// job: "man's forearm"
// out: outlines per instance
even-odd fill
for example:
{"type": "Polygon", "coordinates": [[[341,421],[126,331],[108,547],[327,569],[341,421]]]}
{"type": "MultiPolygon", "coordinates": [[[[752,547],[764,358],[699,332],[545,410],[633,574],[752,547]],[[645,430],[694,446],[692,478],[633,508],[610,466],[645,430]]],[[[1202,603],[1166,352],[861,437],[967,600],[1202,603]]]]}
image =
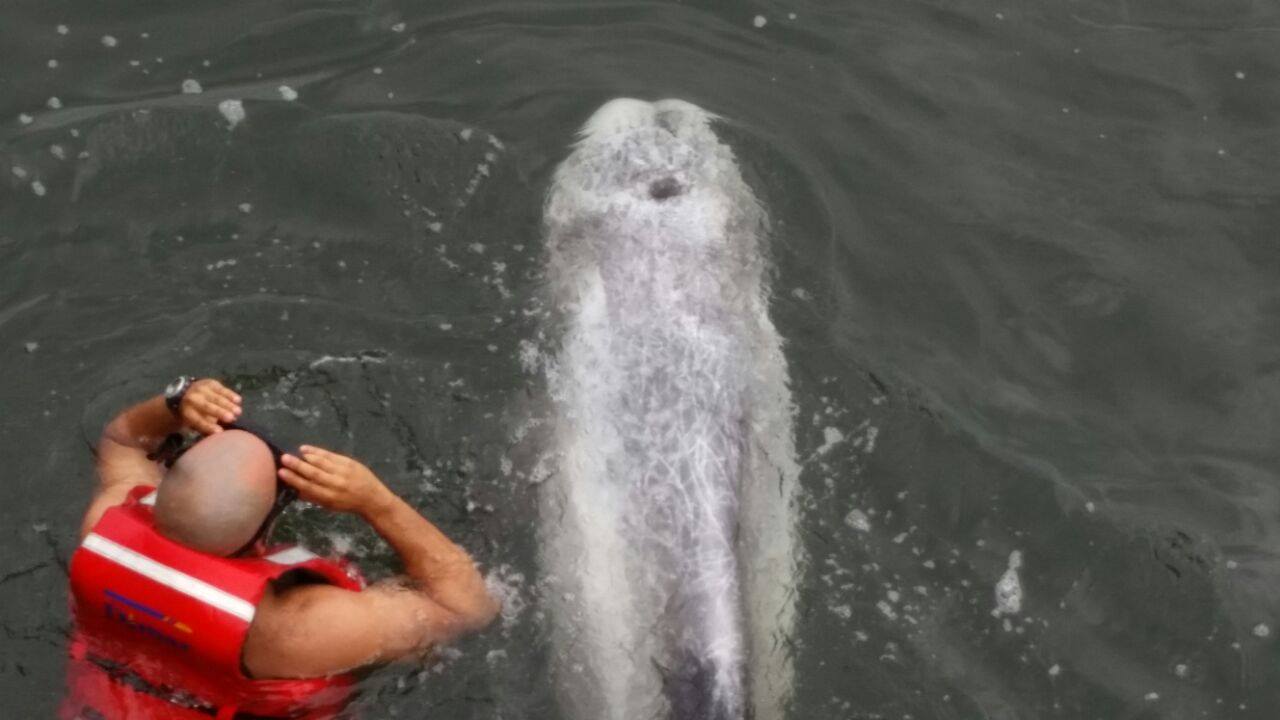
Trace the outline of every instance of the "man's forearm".
{"type": "Polygon", "coordinates": [[[159,395],[128,408],[115,417],[106,427],[103,432],[103,439],[112,441],[116,444],[149,452],[155,448],[158,443],[170,434],[181,431],[182,423],[167,406],[164,397],[159,395]]]}
{"type": "Polygon", "coordinates": [[[480,627],[491,621],[498,609],[496,602],[488,594],[484,581],[470,555],[393,492],[388,491],[362,515],[375,531],[389,543],[403,561],[407,575],[421,585],[422,589],[433,601],[459,616],[460,621],[468,626],[480,627]]]}

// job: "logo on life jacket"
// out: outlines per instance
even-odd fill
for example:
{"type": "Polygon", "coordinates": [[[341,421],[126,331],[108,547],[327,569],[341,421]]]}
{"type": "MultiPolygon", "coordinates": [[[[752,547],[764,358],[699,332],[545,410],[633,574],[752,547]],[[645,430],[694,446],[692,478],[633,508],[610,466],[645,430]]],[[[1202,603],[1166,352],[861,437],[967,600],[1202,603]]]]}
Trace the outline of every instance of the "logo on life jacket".
{"type": "Polygon", "coordinates": [[[104,606],[105,613],[108,618],[118,622],[141,634],[153,637],[171,646],[184,651],[189,650],[189,643],[173,636],[174,632],[189,636],[193,634],[192,629],[183,622],[109,589],[104,589],[107,600],[104,606]]]}

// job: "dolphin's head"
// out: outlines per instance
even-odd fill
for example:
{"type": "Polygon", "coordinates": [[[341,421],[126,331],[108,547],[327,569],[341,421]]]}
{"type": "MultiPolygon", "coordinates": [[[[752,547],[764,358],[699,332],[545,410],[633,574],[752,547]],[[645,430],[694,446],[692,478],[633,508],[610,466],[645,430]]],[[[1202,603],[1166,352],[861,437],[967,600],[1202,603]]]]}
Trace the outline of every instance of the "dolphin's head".
{"type": "Polygon", "coordinates": [[[745,241],[755,243],[765,223],[763,212],[742,177],[731,149],[719,139],[713,129],[718,117],[688,102],[672,99],[649,102],[624,97],[605,103],[585,123],[572,153],[557,170],[544,213],[554,252],[574,246],[591,253],[578,242],[588,239],[611,245],[620,241],[662,238],[665,246],[709,251],[745,241]]]}
{"type": "Polygon", "coordinates": [[[629,98],[620,98],[605,103],[584,124],[573,155],[557,174],[557,185],[568,186],[595,198],[626,197],[634,201],[664,203],[686,196],[693,190],[716,178],[716,168],[732,157],[710,128],[715,116],[688,102],[672,99],[652,103],[629,98]]]}
{"type": "Polygon", "coordinates": [[[597,110],[582,128],[579,149],[597,148],[613,155],[619,161],[605,164],[612,171],[598,175],[601,190],[614,189],[631,191],[657,202],[663,202],[685,194],[706,170],[707,161],[716,159],[719,142],[709,127],[715,116],[688,102],[670,99],[653,103],[627,98],[611,100],[597,110]]]}

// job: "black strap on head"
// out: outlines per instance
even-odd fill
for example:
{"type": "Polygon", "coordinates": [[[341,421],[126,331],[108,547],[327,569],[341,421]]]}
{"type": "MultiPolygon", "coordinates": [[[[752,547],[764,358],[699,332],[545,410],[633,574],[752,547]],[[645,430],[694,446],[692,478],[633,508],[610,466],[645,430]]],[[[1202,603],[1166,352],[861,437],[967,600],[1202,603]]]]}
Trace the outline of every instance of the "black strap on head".
{"type": "Polygon", "coordinates": [[[269,535],[276,520],[289,504],[296,500],[298,495],[297,490],[281,482],[277,472],[283,467],[282,458],[284,451],[261,432],[248,425],[236,423],[223,425],[228,430],[240,430],[253,435],[263,442],[271,452],[277,473],[275,477],[276,485],[276,497],[271,507],[259,528],[244,546],[237,550],[233,555],[241,555],[250,551],[262,539],[269,535]]]}

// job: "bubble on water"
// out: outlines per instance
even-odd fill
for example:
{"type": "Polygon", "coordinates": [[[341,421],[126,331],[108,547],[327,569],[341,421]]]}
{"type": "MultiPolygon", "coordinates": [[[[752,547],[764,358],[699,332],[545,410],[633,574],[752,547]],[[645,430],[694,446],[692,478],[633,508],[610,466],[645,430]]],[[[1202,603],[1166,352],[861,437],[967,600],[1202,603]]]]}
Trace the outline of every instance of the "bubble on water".
{"type": "Polygon", "coordinates": [[[402,22],[399,22],[391,26],[391,31],[398,33],[404,32],[406,28],[406,23],[402,22]]]}
{"type": "Polygon", "coordinates": [[[34,180],[30,186],[32,191],[36,196],[43,197],[46,193],[46,189],[42,182],[38,180],[34,180]]]}
{"type": "Polygon", "coordinates": [[[230,129],[234,129],[246,116],[242,101],[237,99],[228,99],[219,103],[218,108],[219,111],[229,123],[230,129]]]}
{"type": "Polygon", "coordinates": [[[346,534],[334,532],[326,533],[326,538],[329,542],[333,552],[342,556],[352,556],[355,549],[355,544],[352,536],[346,534]]]}
{"type": "Polygon", "coordinates": [[[753,21],[753,25],[757,28],[763,28],[767,23],[767,18],[762,15],[756,15],[753,21]]]}
{"type": "Polygon", "coordinates": [[[192,78],[183,79],[181,86],[182,93],[187,94],[199,94],[203,92],[202,84],[197,80],[192,78]]]}
{"type": "Polygon", "coordinates": [[[500,615],[504,628],[509,627],[514,624],[527,605],[522,593],[522,589],[525,584],[525,576],[508,565],[503,564],[491,570],[485,578],[485,584],[489,593],[500,605],[500,615]]]}
{"type": "Polygon", "coordinates": [[[58,97],[54,96],[49,98],[46,102],[47,107],[54,110],[61,109],[63,105],[61,101],[58,97]]]}
{"type": "Polygon", "coordinates": [[[477,242],[473,242],[467,247],[470,251],[476,254],[483,254],[485,251],[485,246],[481,243],[477,242]]]}
{"type": "Polygon", "coordinates": [[[282,85],[278,87],[278,91],[283,100],[291,102],[296,100],[298,97],[297,91],[287,85],[282,85]]]}
{"type": "Polygon", "coordinates": [[[871,528],[870,521],[865,512],[855,508],[846,515],[844,521],[846,525],[855,530],[861,532],[870,532],[871,528]]]}
{"type": "Polygon", "coordinates": [[[441,331],[450,331],[454,326],[450,323],[442,323],[438,326],[441,331]]]}
{"type": "Polygon", "coordinates": [[[1189,675],[1189,666],[1185,663],[1179,663],[1175,665],[1173,670],[1176,677],[1183,679],[1187,678],[1189,675]]]}
{"type": "Polygon", "coordinates": [[[243,213],[247,214],[252,212],[253,208],[252,204],[247,202],[238,204],[238,209],[243,213]]]}
{"type": "Polygon", "coordinates": [[[1154,692],[1149,692],[1144,696],[1144,700],[1151,702],[1157,701],[1160,697],[1158,693],[1154,692]]]}
{"type": "Polygon", "coordinates": [[[865,452],[870,453],[874,451],[879,431],[878,427],[872,426],[868,426],[865,432],[865,452]]]}
{"type": "Polygon", "coordinates": [[[852,617],[852,608],[846,604],[838,605],[829,606],[829,609],[832,613],[841,618],[847,620],[852,617]]]}
{"type": "Polygon", "coordinates": [[[1004,20],[1005,15],[1001,12],[996,12],[994,15],[996,19],[1000,21],[1004,20]]]}
{"type": "Polygon", "coordinates": [[[374,67],[372,70],[373,74],[380,75],[383,73],[383,69],[380,67],[374,67]]]}
{"type": "Polygon", "coordinates": [[[1237,80],[1244,80],[1246,77],[1246,73],[1242,70],[1237,70],[1234,75],[1237,80]]]}
{"type": "Polygon", "coordinates": [[[1021,610],[1023,597],[1023,590],[1019,579],[1018,571],[1022,564],[1022,556],[1020,551],[1015,550],[1010,553],[1007,569],[995,586],[996,608],[991,612],[995,616],[1018,614],[1021,610]]]}
{"type": "Polygon", "coordinates": [[[64,160],[66,157],[65,149],[59,144],[54,144],[49,147],[50,154],[60,160],[64,160]]]}
{"type": "Polygon", "coordinates": [[[118,40],[113,36],[109,35],[105,35],[101,37],[101,43],[104,47],[111,48],[115,48],[118,44],[118,40]]]}
{"type": "Polygon", "coordinates": [[[819,446],[815,452],[818,455],[822,455],[828,452],[837,444],[845,440],[845,437],[839,429],[834,427],[827,427],[823,429],[824,440],[823,444],[819,446]]]}
{"type": "Polygon", "coordinates": [[[11,169],[12,174],[19,179],[25,179],[28,177],[28,173],[26,169],[19,166],[13,166],[11,169]]]}
{"type": "Polygon", "coordinates": [[[796,20],[797,18],[797,14],[793,12],[789,13],[788,14],[788,19],[791,20],[796,20]]]}
{"type": "Polygon", "coordinates": [[[56,69],[59,65],[58,59],[49,59],[47,62],[47,67],[51,69],[56,69]]]}
{"type": "Polygon", "coordinates": [[[1058,676],[1061,671],[1061,667],[1057,664],[1053,664],[1048,670],[1049,676],[1054,677],[1058,676]]]}
{"type": "Polygon", "coordinates": [[[1255,636],[1259,638],[1265,638],[1270,637],[1271,631],[1268,625],[1264,623],[1259,623],[1254,627],[1252,631],[1255,636]]]}
{"type": "Polygon", "coordinates": [[[897,614],[889,603],[883,599],[877,602],[876,607],[890,620],[897,620],[897,614]]]}
{"type": "Polygon", "coordinates": [[[29,353],[34,353],[39,348],[39,344],[33,341],[29,341],[24,344],[25,351],[29,353]]]}
{"type": "Polygon", "coordinates": [[[56,28],[57,33],[61,35],[67,35],[69,32],[69,27],[64,24],[58,24],[56,28]]]}

